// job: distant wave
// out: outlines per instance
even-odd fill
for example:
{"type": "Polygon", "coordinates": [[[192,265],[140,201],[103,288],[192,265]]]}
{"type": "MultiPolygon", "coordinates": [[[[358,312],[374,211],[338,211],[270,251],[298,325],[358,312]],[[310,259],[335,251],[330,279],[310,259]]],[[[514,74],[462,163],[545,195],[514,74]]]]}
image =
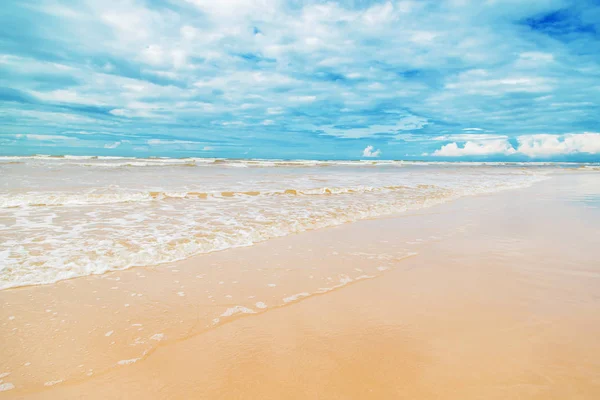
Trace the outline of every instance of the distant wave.
{"type": "Polygon", "coordinates": [[[365,167],[374,166],[440,166],[444,165],[465,166],[600,166],[600,163],[552,162],[486,162],[464,161],[418,161],[396,160],[311,160],[253,159],[200,158],[148,158],[101,156],[85,156],[63,155],[59,156],[43,155],[36,155],[32,156],[0,156],[0,164],[8,164],[16,162],[37,161],[55,163],[62,163],[70,165],[106,168],[133,167],[187,166],[217,166],[242,168],[257,167],[312,167],[345,166],[365,167]]]}

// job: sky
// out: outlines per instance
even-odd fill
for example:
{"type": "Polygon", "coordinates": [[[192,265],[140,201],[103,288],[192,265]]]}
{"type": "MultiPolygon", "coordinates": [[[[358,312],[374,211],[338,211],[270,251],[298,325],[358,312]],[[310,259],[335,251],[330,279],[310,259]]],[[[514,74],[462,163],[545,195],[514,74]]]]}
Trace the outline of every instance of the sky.
{"type": "Polygon", "coordinates": [[[600,161],[600,0],[403,0],[399,1],[207,0],[3,0],[0,9],[0,155],[55,154],[122,156],[215,157],[305,159],[363,159],[533,161],[600,161]]]}

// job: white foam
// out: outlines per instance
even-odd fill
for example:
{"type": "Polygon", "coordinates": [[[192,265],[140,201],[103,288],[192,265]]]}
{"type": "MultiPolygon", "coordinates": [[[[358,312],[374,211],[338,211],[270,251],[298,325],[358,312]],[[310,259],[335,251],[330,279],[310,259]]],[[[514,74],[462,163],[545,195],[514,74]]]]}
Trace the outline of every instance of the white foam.
{"type": "Polygon", "coordinates": [[[61,280],[133,267],[170,263],[199,254],[246,246],[283,236],[431,206],[466,196],[524,187],[546,178],[545,172],[511,167],[444,167],[394,162],[332,162],[328,161],[157,159],[144,160],[91,158],[86,160],[38,156],[17,159],[25,164],[2,166],[16,169],[8,183],[8,189],[0,195],[0,221],[10,221],[0,225],[0,234],[9,238],[0,242],[0,290],[17,286],[51,283],[61,280]],[[142,169],[128,169],[116,171],[84,170],[81,161],[96,165],[139,162],[162,166],[160,174],[142,169]],[[217,169],[232,164],[264,168],[285,167],[285,174],[217,169]],[[182,163],[201,165],[204,170],[180,168],[182,163]],[[50,176],[44,171],[51,164],[62,165],[50,176]]]}
{"type": "Polygon", "coordinates": [[[260,309],[264,309],[268,307],[267,306],[264,302],[258,302],[254,305],[258,308],[260,309]]]}
{"type": "Polygon", "coordinates": [[[360,185],[347,187],[322,187],[302,189],[296,189],[292,188],[257,191],[211,191],[207,192],[187,191],[138,191],[122,190],[111,192],[103,192],[91,191],[86,193],[30,192],[10,194],[0,194],[0,208],[71,206],[93,205],[161,201],[176,199],[204,199],[209,198],[220,199],[226,197],[235,197],[260,196],[264,197],[283,196],[313,196],[366,193],[377,192],[388,192],[403,189],[394,187],[376,187],[360,185]]]}
{"type": "Polygon", "coordinates": [[[63,380],[55,380],[53,381],[49,381],[44,383],[44,386],[50,387],[63,382],[63,380]]]}
{"type": "Polygon", "coordinates": [[[286,303],[288,303],[296,301],[304,297],[306,297],[310,296],[310,293],[304,292],[287,297],[283,298],[283,302],[286,303]]]}
{"type": "Polygon", "coordinates": [[[221,313],[221,317],[229,317],[239,313],[248,314],[253,314],[257,312],[249,308],[242,306],[236,305],[235,307],[229,308],[222,314],[221,313]]]}
{"type": "Polygon", "coordinates": [[[15,388],[15,387],[12,383],[8,382],[4,383],[0,383],[0,392],[11,390],[15,388]]]}
{"type": "Polygon", "coordinates": [[[121,360],[116,363],[119,365],[129,365],[135,363],[141,359],[142,358],[132,358],[134,359],[129,359],[121,360]]]}

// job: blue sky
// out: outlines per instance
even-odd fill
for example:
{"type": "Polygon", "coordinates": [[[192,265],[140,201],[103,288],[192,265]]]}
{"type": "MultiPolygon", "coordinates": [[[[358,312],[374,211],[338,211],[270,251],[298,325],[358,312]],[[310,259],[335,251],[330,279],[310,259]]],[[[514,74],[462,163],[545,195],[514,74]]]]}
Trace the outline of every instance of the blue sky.
{"type": "Polygon", "coordinates": [[[4,0],[0,9],[0,154],[75,154],[98,155],[348,159],[354,158],[464,160],[549,160],[600,161],[600,1],[594,0],[423,0],[407,1],[195,0],[4,0]]]}

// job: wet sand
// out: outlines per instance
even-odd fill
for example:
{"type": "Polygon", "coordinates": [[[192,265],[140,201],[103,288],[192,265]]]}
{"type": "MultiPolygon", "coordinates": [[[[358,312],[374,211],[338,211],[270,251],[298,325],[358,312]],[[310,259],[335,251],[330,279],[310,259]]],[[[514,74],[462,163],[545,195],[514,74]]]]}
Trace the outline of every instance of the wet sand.
{"type": "Polygon", "coordinates": [[[600,398],[600,233],[600,182],[596,173],[568,173],[525,189],[474,197],[392,218],[372,220],[276,239],[255,246],[199,256],[183,262],[151,268],[139,268],[93,277],[79,278],[50,285],[0,291],[0,334],[4,342],[0,352],[0,385],[10,383],[15,388],[0,392],[0,398],[198,398],[249,399],[311,398],[338,399],[358,398],[531,399],[600,398]]]}

